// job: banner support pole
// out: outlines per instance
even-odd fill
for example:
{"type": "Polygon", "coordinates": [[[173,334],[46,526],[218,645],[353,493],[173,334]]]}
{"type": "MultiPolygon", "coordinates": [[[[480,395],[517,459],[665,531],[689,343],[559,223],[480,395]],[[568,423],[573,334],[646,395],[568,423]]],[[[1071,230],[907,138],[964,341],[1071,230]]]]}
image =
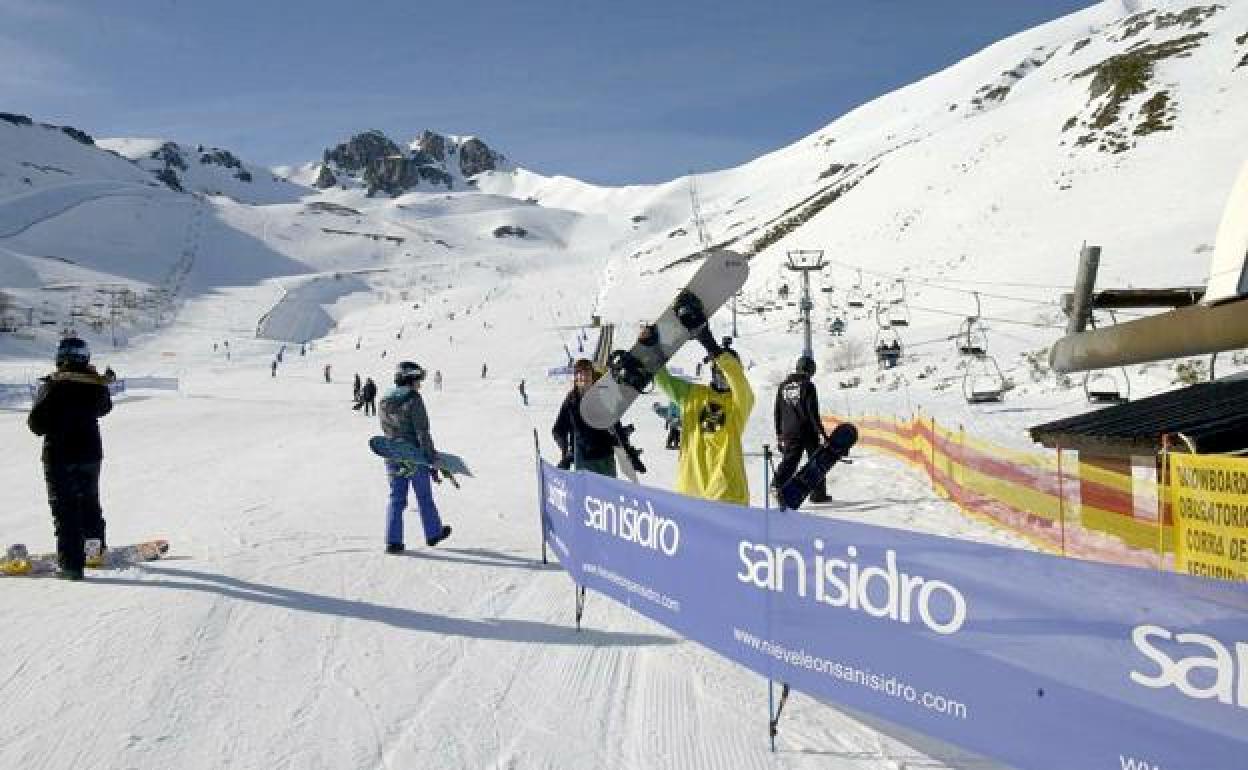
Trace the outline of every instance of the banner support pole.
{"type": "Polygon", "coordinates": [[[546,532],[542,494],[542,477],[540,444],[537,429],[533,428],[533,434],[535,445],[536,464],[538,488],[537,497],[537,505],[539,513],[539,525],[541,533],[541,544],[542,558],[541,563],[544,565],[548,563],[547,554],[547,547],[546,532]]]}

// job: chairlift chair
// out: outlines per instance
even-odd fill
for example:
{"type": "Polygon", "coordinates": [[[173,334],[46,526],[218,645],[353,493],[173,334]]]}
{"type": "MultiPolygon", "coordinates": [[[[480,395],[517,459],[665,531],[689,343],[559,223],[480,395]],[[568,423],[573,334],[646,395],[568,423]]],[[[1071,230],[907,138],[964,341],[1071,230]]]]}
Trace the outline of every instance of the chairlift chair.
{"type": "Polygon", "coordinates": [[[862,284],[861,269],[858,269],[858,278],[847,292],[847,298],[846,303],[849,308],[861,308],[865,307],[865,302],[862,284]]]}
{"type": "Polygon", "coordinates": [[[1006,388],[1006,380],[994,358],[986,355],[979,357],[966,368],[963,379],[963,395],[968,404],[996,403],[1003,401],[1006,388]]]}
{"type": "Polygon", "coordinates": [[[1113,374],[1106,370],[1085,373],[1084,386],[1085,395],[1089,403],[1100,404],[1119,404],[1128,402],[1130,398],[1130,380],[1124,367],[1122,373],[1122,381],[1126,384],[1125,388],[1119,388],[1118,380],[1113,374]]]}
{"type": "Polygon", "coordinates": [[[910,323],[910,315],[908,310],[904,304],[894,305],[888,310],[888,323],[894,327],[907,327],[910,323]]]}
{"type": "Polygon", "coordinates": [[[986,334],[981,319],[982,310],[978,292],[973,292],[976,304],[976,311],[975,315],[967,317],[960,327],[957,337],[957,347],[960,355],[983,356],[987,354],[986,334]]]}

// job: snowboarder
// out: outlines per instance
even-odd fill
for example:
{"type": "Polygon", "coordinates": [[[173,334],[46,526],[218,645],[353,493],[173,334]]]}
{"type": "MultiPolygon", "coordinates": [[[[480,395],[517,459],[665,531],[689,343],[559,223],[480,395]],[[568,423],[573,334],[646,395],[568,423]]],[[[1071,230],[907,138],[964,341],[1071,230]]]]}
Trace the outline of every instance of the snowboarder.
{"type": "Polygon", "coordinates": [[[331,383],[331,364],[326,364],[323,369],[324,379],[326,383],[331,383]]]}
{"type": "Polygon", "coordinates": [[[654,409],[657,414],[664,419],[664,423],[667,433],[665,444],[665,448],[671,450],[678,450],[680,446],[680,430],[681,420],[679,407],[674,401],[664,405],[660,402],[654,402],[654,409]]]}
{"type": "Polygon", "coordinates": [[[363,406],[365,416],[376,414],[376,406],[375,401],[377,393],[377,386],[371,378],[368,378],[361,388],[360,395],[360,402],[363,406]]]}
{"type": "Polygon", "coordinates": [[[528,407],[528,399],[525,384],[525,380],[521,379],[518,386],[518,390],[521,397],[524,405],[528,407]]]}
{"type": "Polygon", "coordinates": [[[278,361],[276,359],[271,362],[271,377],[275,378],[278,365],[278,361]]]}
{"type": "Polygon", "coordinates": [[[354,374],[353,387],[353,402],[360,403],[360,398],[362,383],[358,372],[354,374]]]}
{"type": "MultiPolygon", "coordinates": [[[[442,523],[438,509],[432,497],[431,481],[440,483],[441,479],[436,468],[419,465],[414,467],[410,476],[401,474],[401,465],[387,459],[386,465],[390,488],[387,518],[385,552],[392,554],[402,553],[405,548],[403,537],[403,514],[406,507],[409,485],[414,492],[425,535],[426,544],[432,547],[445,540],[452,533],[452,528],[442,523]]],[[[425,370],[416,362],[404,361],[397,365],[394,378],[395,387],[382,398],[380,420],[383,433],[390,438],[403,440],[423,450],[431,461],[436,461],[437,455],[430,430],[430,423],[419,389],[425,377],[425,370]]]]}
{"type": "Polygon", "coordinates": [[[443,379],[442,374],[439,370],[435,370],[434,381],[435,390],[440,391],[442,390],[443,383],[443,379]]]}
{"type": "MultiPolygon", "coordinates": [[[[826,432],[820,417],[817,390],[811,379],[816,371],[816,363],[810,355],[803,355],[796,361],[795,370],[777,388],[774,407],[774,422],[777,446],[782,458],[771,483],[773,490],[779,490],[799,469],[803,455],[811,458],[826,439],[826,432]]],[[[809,496],[810,503],[827,502],[826,484],[822,479],[809,496]]]]}
{"type": "Polygon", "coordinates": [[[487,365],[483,362],[481,370],[481,377],[482,379],[486,378],[487,374],[487,365]]]}
{"type": "Polygon", "coordinates": [[[110,384],[116,382],[117,378],[115,371],[110,366],[106,366],[105,370],[103,375],[106,382],[110,384]]]}
{"type": "Polygon", "coordinates": [[[678,407],[681,417],[681,434],[676,491],[683,494],[743,505],[749,505],[748,481],[745,474],[742,434],[754,403],[755,397],[735,350],[723,348],[715,341],[704,316],[681,320],[692,328],[700,328],[695,337],[706,348],[711,367],[710,385],[697,384],[675,377],[664,366],[656,374],[654,382],[678,407]]]}
{"type": "Polygon", "coordinates": [[[43,438],[42,462],[57,544],[58,574],[65,579],[82,580],[87,557],[86,540],[97,540],[97,554],[102,554],[106,546],[105,533],[106,525],[99,501],[99,481],[103,449],[97,420],[111,412],[112,404],[106,383],[90,364],[90,351],[86,342],[76,337],[68,337],[60,341],[56,355],[56,371],[41,380],[28,420],[30,430],[43,438]]]}
{"type": "Polygon", "coordinates": [[[617,472],[614,449],[618,442],[616,438],[621,427],[616,422],[612,430],[597,429],[585,423],[580,411],[581,399],[597,377],[591,360],[582,358],[575,361],[573,368],[573,386],[564,399],[552,429],[552,435],[561,452],[561,458],[558,467],[564,470],[572,469],[589,471],[616,478],[617,472]]]}

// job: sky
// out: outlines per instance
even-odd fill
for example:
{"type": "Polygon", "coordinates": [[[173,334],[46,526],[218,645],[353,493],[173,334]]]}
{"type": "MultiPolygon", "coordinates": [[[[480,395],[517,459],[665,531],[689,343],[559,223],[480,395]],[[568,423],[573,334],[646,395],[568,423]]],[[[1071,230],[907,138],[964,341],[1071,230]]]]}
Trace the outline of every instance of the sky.
{"type": "Polygon", "coordinates": [[[947,67],[997,40],[1093,4],[1090,0],[780,0],[770,3],[740,0],[545,0],[526,2],[471,0],[442,4],[387,0],[356,4],[318,0],[216,0],[210,3],[188,0],[0,0],[0,112],[17,112],[45,122],[72,125],[98,137],[156,137],[226,148],[251,162],[274,166],[318,160],[323,150],[361,131],[378,128],[402,143],[427,130],[479,137],[521,167],[611,185],[661,182],[687,174],[736,166],[811,134],[862,103],[947,67]]]}

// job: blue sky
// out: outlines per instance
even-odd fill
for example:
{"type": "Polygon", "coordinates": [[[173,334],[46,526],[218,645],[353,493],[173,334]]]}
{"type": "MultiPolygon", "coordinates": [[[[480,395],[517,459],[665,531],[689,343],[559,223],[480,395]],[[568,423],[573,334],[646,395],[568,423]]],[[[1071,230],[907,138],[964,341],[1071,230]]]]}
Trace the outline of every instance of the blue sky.
{"type": "Polygon", "coordinates": [[[1093,4],[1090,0],[779,0],[767,3],[732,0],[565,0],[422,2],[418,0],[249,0],[0,0],[0,111],[24,113],[44,122],[73,125],[97,136],[153,136],[226,147],[252,162],[273,165],[316,160],[324,148],[372,127],[404,142],[426,128],[445,133],[475,134],[525,168],[609,184],[644,183],[737,165],[810,134],[859,104],[947,66],[1003,37],[1093,4]]]}

